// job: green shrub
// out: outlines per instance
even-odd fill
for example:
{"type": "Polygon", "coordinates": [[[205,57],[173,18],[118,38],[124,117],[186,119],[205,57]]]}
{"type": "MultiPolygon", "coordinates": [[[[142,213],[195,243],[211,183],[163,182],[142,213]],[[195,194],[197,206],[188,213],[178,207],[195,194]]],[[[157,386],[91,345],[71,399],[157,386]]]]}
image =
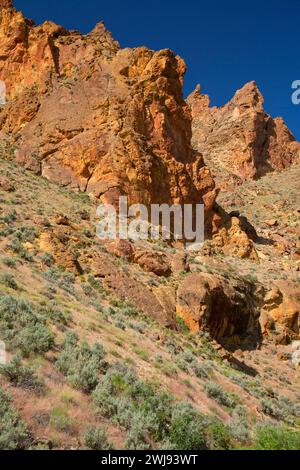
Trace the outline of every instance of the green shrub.
{"type": "Polygon", "coordinates": [[[29,447],[31,438],[26,424],[21,420],[18,413],[13,409],[12,404],[11,398],[5,392],[0,389],[0,450],[23,450],[29,447]]]}
{"type": "MultiPolygon", "coordinates": [[[[121,426],[135,434],[135,439],[131,436],[131,447],[136,439],[137,431],[132,429],[132,423],[136,423],[136,416],[139,415],[138,420],[144,421],[143,435],[151,435],[154,440],[159,441],[165,437],[166,429],[167,424],[170,418],[170,409],[171,401],[168,395],[157,391],[155,386],[139,379],[133,369],[122,364],[118,363],[108,369],[105,375],[101,377],[98,385],[92,395],[93,401],[102,415],[111,418],[121,426]]],[[[141,438],[139,444],[144,444],[145,438],[141,438]]]]}
{"type": "Polygon", "coordinates": [[[181,402],[175,406],[172,413],[171,422],[168,439],[172,445],[172,450],[207,450],[207,445],[205,433],[205,425],[201,417],[193,407],[189,403],[181,402]]]}
{"type": "Polygon", "coordinates": [[[73,434],[74,427],[74,423],[73,421],[69,416],[65,408],[61,406],[57,406],[52,409],[50,419],[50,425],[60,432],[64,432],[69,434],[73,434]]]}
{"type": "Polygon", "coordinates": [[[247,419],[247,413],[245,408],[239,405],[235,409],[231,420],[228,426],[229,432],[233,439],[241,443],[247,443],[250,439],[250,430],[249,425],[247,419]]]}
{"type": "Polygon", "coordinates": [[[91,296],[93,292],[93,290],[92,286],[88,283],[83,283],[81,286],[83,291],[86,296],[91,296]]]}
{"type": "Polygon", "coordinates": [[[197,378],[204,379],[205,379],[209,378],[209,374],[211,370],[206,364],[200,363],[199,362],[195,360],[192,364],[191,367],[193,371],[197,378]]]}
{"type": "Polygon", "coordinates": [[[293,406],[292,402],[288,407],[287,403],[281,400],[277,401],[276,399],[263,398],[260,403],[260,408],[263,413],[275,419],[284,421],[291,424],[294,424],[294,419],[291,415],[293,412],[293,406]]]}
{"type": "Polygon", "coordinates": [[[300,450],[300,432],[292,430],[285,426],[277,426],[265,425],[257,428],[255,443],[256,448],[263,450],[300,450]]]}
{"type": "Polygon", "coordinates": [[[226,450],[230,448],[230,437],[227,428],[219,421],[207,416],[201,415],[198,411],[193,408],[191,404],[184,402],[180,402],[173,409],[171,422],[168,439],[171,444],[173,450],[226,450]]]}
{"type": "Polygon", "coordinates": [[[2,260],[4,264],[8,267],[13,268],[15,268],[17,264],[16,260],[12,257],[7,257],[2,260]]]}
{"type": "Polygon", "coordinates": [[[32,391],[35,393],[39,394],[43,393],[45,389],[44,385],[31,368],[27,366],[22,364],[21,356],[17,355],[11,360],[8,364],[0,365],[0,374],[7,378],[13,385],[17,387],[21,387],[32,391]]]}
{"type": "Polygon", "coordinates": [[[70,320],[70,315],[67,313],[61,311],[55,301],[51,302],[48,302],[47,306],[42,309],[41,313],[45,318],[50,320],[59,326],[64,325],[62,326],[67,326],[70,320]]]}
{"type": "Polygon", "coordinates": [[[22,226],[17,230],[16,235],[16,237],[22,242],[28,242],[32,243],[35,239],[37,236],[37,232],[35,228],[31,226],[22,226]]]}
{"type": "Polygon", "coordinates": [[[74,388],[79,389],[87,393],[91,392],[97,385],[99,381],[99,374],[105,371],[107,365],[104,359],[105,357],[105,352],[102,346],[98,342],[91,347],[85,342],[80,343],[76,333],[71,332],[66,334],[62,347],[62,351],[59,356],[56,363],[58,370],[64,374],[69,382],[74,388]]]}
{"type": "Polygon", "coordinates": [[[126,324],[123,320],[122,318],[117,318],[115,324],[116,327],[124,331],[126,330],[126,324]]]}
{"type": "Polygon", "coordinates": [[[42,256],[41,260],[44,265],[48,267],[51,267],[54,263],[54,258],[52,254],[50,253],[46,253],[42,256]]]}
{"type": "Polygon", "coordinates": [[[13,238],[9,246],[9,247],[13,252],[17,254],[23,259],[26,261],[27,261],[31,262],[33,259],[32,255],[24,248],[22,244],[18,238],[13,238]]]}
{"type": "Polygon", "coordinates": [[[17,213],[15,209],[13,209],[5,216],[4,216],[3,220],[6,224],[10,224],[16,221],[17,219],[17,213]]]}
{"type": "Polygon", "coordinates": [[[7,343],[9,347],[20,350],[25,355],[32,353],[43,353],[48,351],[54,345],[54,337],[42,316],[36,312],[32,304],[9,295],[3,295],[0,301],[0,338],[7,343]]]}
{"type": "Polygon", "coordinates": [[[214,399],[221,405],[226,406],[231,408],[235,406],[235,402],[233,398],[224,390],[223,390],[221,386],[215,383],[212,382],[205,385],[205,390],[207,393],[209,397],[214,399]]]}
{"type": "Polygon", "coordinates": [[[93,450],[99,451],[100,450],[110,450],[114,447],[108,442],[106,430],[102,428],[98,427],[90,426],[84,434],[83,438],[84,440],[84,444],[88,449],[93,450]]]}
{"type": "Polygon", "coordinates": [[[6,286],[12,289],[17,290],[18,290],[18,285],[16,281],[15,280],[13,275],[9,273],[4,273],[1,277],[1,282],[6,286]]]}

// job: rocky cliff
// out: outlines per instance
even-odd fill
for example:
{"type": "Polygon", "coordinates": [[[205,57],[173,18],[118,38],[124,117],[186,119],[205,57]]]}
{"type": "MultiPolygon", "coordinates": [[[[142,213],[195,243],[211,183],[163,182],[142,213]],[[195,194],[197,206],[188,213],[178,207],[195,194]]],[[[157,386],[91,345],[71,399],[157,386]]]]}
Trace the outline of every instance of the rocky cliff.
{"type": "Polygon", "coordinates": [[[2,0],[0,18],[0,79],[5,82],[7,91],[7,104],[1,108],[0,115],[1,140],[10,148],[18,162],[37,173],[68,188],[87,192],[107,202],[114,202],[119,194],[127,194],[131,202],[155,203],[205,203],[208,220],[216,197],[214,181],[200,154],[192,149],[191,142],[192,131],[190,109],[183,99],[182,82],[186,67],[184,61],[169,50],[154,52],[144,47],[122,50],[102,23],[97,24],[91,33],[83,35],[76,31],[69,31],[49,21],[37,26],[30,20],[25,19],[22,13],[16,11],[11,2],[2,0]]]}
{"type": "Polygon", "coordinates": [[[245,85],[242,89],[238,90],[232,99],[224,106],[219,108],[210,106],[210,98],[206,95],[201,95],[200,86],[189,96],[187,101],[191,108],[193,120],[193,144],[195,149],[203,154],[206,164],[213,169],[220,181],[239,181],[251,178],[258,178],[273,170],[281,170],[288,167],[294,162],[299,161],[300,153],[300,145],[285,124],[282,118],[274,119],[264,111],[263,104],[265,100],[254,81],[245,85]]]}

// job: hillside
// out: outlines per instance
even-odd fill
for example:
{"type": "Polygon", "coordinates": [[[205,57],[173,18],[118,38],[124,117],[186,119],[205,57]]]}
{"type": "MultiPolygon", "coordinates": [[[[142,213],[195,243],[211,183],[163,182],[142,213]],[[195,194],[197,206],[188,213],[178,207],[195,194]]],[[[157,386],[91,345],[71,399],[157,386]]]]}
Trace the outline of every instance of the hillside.
{"type": "MultiPolygon", "coordinates": [[[[24,171],[14,164],[1,159],[1,275],[0,326],[1,336],[7,343],[9,360],[21,351],[21,361],[2,368],[1,389],[13,396],[13,407],[28,425],[26,437],[16,428],[12,437],[4,439],[13,432],[5,428],[5,414],[1,413],[1,429],[5,430],[0,447],[83,448],[89,441],[83,439],[89,425],[106,429],[108,441],[116,448],[159,448],[164,445],[170,448],[194,448],[202,438],[201,446],[222,448],[265,445],[259,436],[270,428],[259,427],[285,425],[291,437],[299,415],[299,377],[290,360],[291,345],[276,345],[272,335],[264,338],[261,348],[241,348],[232,353],[224,350],[205,333],[190,334],[178,320],[178,328],[165,327],[142,308],[138,308],[117,294],[123,290],[115,287],[118,281],[122,289],[122,275],[132,279],[130,296],[134,291],[134,281],[138,283],[141,305],[151,293],[165,292],[164,298],[192,275],[216,273],[223,278],[255,281],[255,276],[262,279],[284,279],[288,276],[297,277],[296,273],[275,269],[273,259],[263,267],[255,261],[239,262],[235,259],[205,256],[187,259],[185,267],[166,278],[144,272],[137,264],[112,254],[93,237],[95,205],[84,196],[70,193],[41,178],[24,171]],[[58,258],[54,259],[44,246],[46,235],[58,231],[63,248],[71,242],[77,252],[101,258],[97,273],[92,268],[80,273],[71,268],[66,254],[57,252],[58,258]],[[199,412],[208,421],[207,430],[199,434],[193,415],[199,412]],[[116,268],[116,278],[108,278],[103,272],[116,268]],[[131,393],[138,393],[138,402],[131,402],[131,393]],[[175,421],[182,415],[184,422],[177,426],[175,421]],[[161,410],[158,429],[157,401],[161,410]],[[81,346],[70,333],[78,335],[81,346]],[[171,399],[173,404],[170,410],[166,403],[171,399]],[[62,346],[68,337],[68,346],[62,346]],[[114,390],[113,399],[108,390],[114,390]],[[92,346],[100,343],[99,350],[92,346]],[[176,429],[172,435],[172,422],[176,429]]],[[[155,252],[180,258],[181,251],[159,245],[151,247],[155,252]]]]}
{"type": "Polygon", "coordinates": [[[299,145],[281,118],[274,119],[263,110],[263,98],[254,81],[249,83],[222,108],[210,107],[208,96],[201,95],[199,87],[185,102],[182,87],[186,64],[169,49],[155,52],[143,47],[123,50],[101,22],[87,36],[47,21],[37,26],[14,8],[12,0],[0,0],[0,79],[5,85],[6,94],[0,110],[0,449],[101,449],[205,450],[250,449],[300,449],[300,404],[299,381],[300,351],[300,178],[299,145]],[[96,236],[98,204],[107,203],[117,206],[120,196],[126,195],[130,204],[204,205],[205,240],[195,251],[187,250],[186,239],[132,239],[101,240],[96,236]]]}

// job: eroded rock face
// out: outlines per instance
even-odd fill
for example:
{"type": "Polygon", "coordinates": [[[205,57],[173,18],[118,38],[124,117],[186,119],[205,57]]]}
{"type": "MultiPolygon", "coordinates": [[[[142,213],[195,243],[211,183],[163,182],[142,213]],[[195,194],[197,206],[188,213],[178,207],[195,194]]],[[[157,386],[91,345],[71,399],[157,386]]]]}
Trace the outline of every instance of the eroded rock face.
{"type": "Polygon", "coordinates": [[[288,281],[279,280],[274,282],[273,288],[266,294],[263,305],[261,318],[263,331],[268,332],[269,330],[281,328],[291,337],[299,338],[300,328],[300,289],[297,283],[288,282],[288,281]]]}
{"type": "Polygon", "coordinates": [[[128,194],[130,203],[204,203],[209,227],[216,195],[214,182],[209,170],[205,166],[201,155],[191,148],[191,120],[190,111],[183,98],[182,82],[186,67],[184,61],[169,50],[154,52],[143,47],[132,49],[121,49],[101,22],[87,36],[75,31],[69,31],[49,21],[37,26],[12,7],[10,2],[2,2],[0,17],[0,79],[6,83],[7,103],[0,111],[0,130],[3,142],[10,137],[9,146],[16,147],[15,158],[26,167],[68,188],[87,192],[106,202],[114,203],[120,194],[128,194]]]}
{"type": "Polygon", "coordinates": [[[221,342],[226,341],[233,337],[237,337],[252,332],[258,331],[258,321],[259,313],[256,307],[253,294],[254,294],[253,286],[247,283],[238,282],[233,279],[228,280],[221,277],[205,273],[194,273],[187,276],[179,288],[177,294],[177,314],[182,317],[189,328],[193,333],[202,330],[208,330],[212,337],[221,342]]]}
{"type": "Polygon", "coordinates": [[[222,107],[210,107],[210,100],[208,96],[200,94],[200,86],[190,95],[187,101],[191,108],[193,120],[193,147],[203,154],[206,164],[214,171],[220,182],[224,185],[228,184],[228,174],[232,183],[239,183],[244,179],[260,177],[270,171],[283,169],[300,160],[300,145],[296,140],[281,118],[272,119],[263,109],[263,97],[255,82],[250,82],[241,89],[237,91],[232,100],[222,107]]]}

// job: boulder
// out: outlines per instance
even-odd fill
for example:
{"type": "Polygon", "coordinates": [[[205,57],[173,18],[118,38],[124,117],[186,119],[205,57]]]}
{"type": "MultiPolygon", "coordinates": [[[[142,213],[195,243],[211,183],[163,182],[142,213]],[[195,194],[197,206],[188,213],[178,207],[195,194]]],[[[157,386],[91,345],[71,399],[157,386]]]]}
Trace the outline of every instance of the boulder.
{"type": "Polygon", "coordinates": [[[243,336],[258,331],[259,327],[258,322],[259,313],[254,300],[254,286],[250,283],[226,279],[220,276],[204,273],[194,273],[187,276],[180,286],[177,292],[177,313],[185,322],[192,332],[197,332],[201,330],[208,330],[213,338],[221,342],[227,341],[234,336],[243,336]]]}

